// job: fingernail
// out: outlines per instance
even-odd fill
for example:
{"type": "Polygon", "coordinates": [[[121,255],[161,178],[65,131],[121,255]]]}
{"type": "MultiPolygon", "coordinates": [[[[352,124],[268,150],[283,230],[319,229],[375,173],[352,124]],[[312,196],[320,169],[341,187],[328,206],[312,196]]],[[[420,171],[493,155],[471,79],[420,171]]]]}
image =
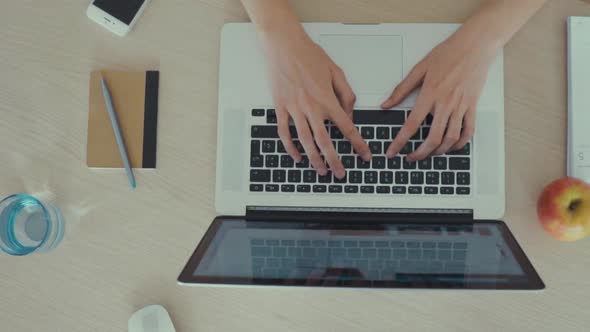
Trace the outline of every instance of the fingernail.
{"type": "Polygon", "coordinates": [[[344,178],[346,174],[344,170],[340,170],[336,171],[336,177],[340,179],[343,179],[344,178]]]}
{"type": "Polygon", "coordinates": [[[366,153],[363,157],[363,158],[365,161],[369,161],[373,158],[372,157],[371,153],[366,153]]]}
{"type": "Polygon", "coordinates": [[[318,172],[321,176],[325,176],[327,173],[327,169],[323,168],[322,170],[321,168],[319,172],[318,172]]]}

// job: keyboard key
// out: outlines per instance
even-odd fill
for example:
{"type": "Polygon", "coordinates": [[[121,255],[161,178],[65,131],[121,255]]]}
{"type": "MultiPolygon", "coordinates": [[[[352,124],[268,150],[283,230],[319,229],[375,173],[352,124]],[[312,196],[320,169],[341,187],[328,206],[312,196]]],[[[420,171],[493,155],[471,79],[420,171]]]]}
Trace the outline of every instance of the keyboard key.
{"type": "Polygon", "coordinates": [[[372,127],[362,127],[361,130],[361,135],[365,140],[370,139],[374,139],[374,128],[372,127]]]}
{"type": "Polygon", "coordinates": [[[250,173],[250,182],[270,182],[271,178],[271,171],[269,170],[251,170],[250,173]]]}
{"type": "Polygon", "coordinates": [[[310,247],[304,247],[302,250],[302,256],[306,258],[312,258],[316,257],[316,248],[310,247]]]}
{"type": "Polygon", "coordinates": [[[379,139],[387,140],[390,139],[390,131],[389,127],[378,127],[376,133],[376,138],[379,139]]]}
{"type": "Polygon", "coordinates": [[[429,249],[436,248],[436,243],[434,242],[423,242],[422,244],[422,248],[427,248],[429,249]]]}
{"type": "Polygon", "coordinates": [[[370,149],[372,154],[381,154],[382,152],[382,143],[378,141],[371,141],[373,142],[369,142],[369,147],[370,149]]]}
{"type": "Polygon", "coordinates": [[[411,249],[413,250],[408,250],[408,259],[413,260],[417,260],[421,259],[421,250],[411,249]]]}
{"type": "Polygon", "coordinates": [[[452,187],[442,187],[440,191],[442,195],[453,195],[454,193],[454,188],[452,187]]]}
{"type": "Polygon", "coordinates": [[[406,243],[406,247],[409,248],[420,248],[420,243],[415,241],[409,241],[406,243]]]}
{"type": "Polygon", "coordinates": [[[369,259],[373,258],[377,258],[377,249],[372,248],[368,248],[363,250],[363,258],[367,258],[369,259]]]}
{"type": "Polygon", "coordinates": [[[420,187],[412,186],[408,188],[409,195],[410,194],[422,194],[422,187],[420,187]]]}
{"type": "Polygon", "coordinates": [[[353,112],[353,122],[356,124],[362,124],[385,125],[403,125],[405,121],[405,112],[398,110],[361,110],[353,112]]]}
{"type": "Polygon", "coordinates": [[[457,191],[456,191],[458,195],[469,195],[470,193],[470,188],[468,187],[457,187],[457,191]]]}
{"type": "Polygon", "coordinates": [[[438,242],[437,246],[439,247],[437,248],[447,249],[452,247],[452,243],[448,242],[438,242]]]}
{"type": "Polygon", "coordinates": [[[424,192],[429,195],[434,195],[438,194],[438,187],[425,187],[424,192]]]}
{"type": "Polygon", "coordinates": [[[297,192],[301,192],[308,193],[311,191],[311,186],[309,185],[297,185],[297,192]]]}
{"type": "Polygon", "coordinates": [[[386,186],[378,186],[376,192],[379,194],[389,194],[390,192],[390,187],[386,186]]]}
{"type": "Polygon", "coordinates": [[[345,193],[358,193],[358,189],[359,190],[358,186],[345,186],[345,193]]]}
{"type": "Polygon", "coordinates": [[[422,255],[422,259],[428,260],[432,260],[436,259],[436,251],[431,249],[427,249],[429,250],[423,250],[422,255]]]}
{"type": "Polygon", "coordinates": [[[408,142],[401,150],[399,153],[403,155],[406,155],[411,153],[413,148],[412,142],[408,142]]]}
{"type": "Polygon", "coordinates": [[[283,168],[290,168],[294,166],[294,162],[293,158],[288,155],[281,155],[280,160],[280,167],[283,168]]]}
{"type": "Polygon", "coordinates": [[[426,184],[433,185],[439,184],[439,173],[437,172],[427,172],[426,175],[426,184]]]}
{"type": "Polygon", "coordinates": [[[357,184],[362,183],[363,179],[363,175],[361,171],[349,171],[348,175],[349,181],[350,183],[357,184]]]}
{"type": "Polygon", "coordinates": [[[405,259],[407,255],[407,250],[405,249],[394,249],[393,252],[393,258],[396,259],[405,259]]]}
{"type": "Polygon", "coordinates": [[[305,150],[301,142],[297,140],[293,140],[293,145],[294,143],[295,147],[298,151],[299,152],[303,154],[305,153],[305,150]]]}
{"type": "Polygon", "coordinates": [[[337,144],[337,149],[338,153],[343,154],[348,154],[352,153],[352,146],[350,142],[346,141],[339,141],[337,144]]]}
{"type": "Polygon", "coordinates": [[[258,155],[262,152],[260,150],[261,148],[261,141],[257,140],[252,140],[251,143],[251,155],[258,155]]]}
{"type": "Polygon", "coordinates": [[[465,157],[453,157],[449,158],[449,169],[454,170],[469,170],[470,168],[470,159],[465,157]]]}
{"type": "Polygon", "coordinates": [[[327,186],[323,185],[314,185],[313,188],[313,192],[316,193],[326,193],[327,191],[327,186]]]}
{"type": "Polygon", "coordinates": [[[283,141],[278,141],[277,144],[277,152],[280,153],[286,153],[286,150],[282,142],[283,141]]]}
{"type": "Polygon", "coordinates": [[[332,177],[332,173],[331,171],[327,171],[326,175],[322,176],[319,176],[318,174],[318,182],[321,183],[331,183],[332,177]]]}
{"type": "Polygon", "coordinates": [[[391,134],[391,138],[392,140],[396,138],[397,135],[401,129],[401,127],[392,127],[391,134]]]}
{"type": "Polygon", "coordinates": [[[288,256],[291,257],[301,257],[302,253],[302,252],[301,248],[297,247],[289,247],[288,250],[288,256]]]}
{"type": "Polygon", "coordinates": [[[401,169],[401,157],[397,156],[396,157],[389,159],[388,160],[388,169],[401,169]]]}
{"type": "Polygon", "coordinates": [[[423,127],[421,133],[421,137],[423,141],[426,140],[430,132],[430,127],[423,127]]]}
{"type": "Polygon", "coordinates": [[[279,185],[273,184],[269,184],[265,185],[265,191],[268,192],[278,192],[279,190],[279,185]]]}
{"type": "Polygon", "coordinates": [[[469,155],[470,153],[470,143],[468,143],[461,149],[449,152],[448,154],[453,155],[469,155]]]}
{"type": "Polygon", "coordinates": [[[250,187],[250,191],[253,192],[262,192],[264,189],[262,184],[251,184],[250,187]]]}
{"type": "Polygon", "coordinates": [[[425,122],[425,124],[430,126],[431,125],[432,125],[433,120],[434,116],[430,113],[426,116],[424,124],[425,122]]]}
{"type": "Polygon", "coordinates": [[[251,245],[256,246],[264,246],[264,240],[260,239],[251,239],[250,241],[251,245]]]}
{"type": "Polygon", "coordinates": [[[266,155],[265,157],[265,161],[266,167],[270,168],[274,168],[279,167],[279,160],[278,155],[266,155]]]}
{"type": "Polygon", "coordinates": [[[404,248],[405,246],[405,242],[401,241],[392,241],[390,244],[391,247],[394,248],[404,248]]]}
{"type": "Polygon", "coordinates": [[[299,168],[309,168],[309,158],[308,160],[307,156],[302,156],[302,158],[300,162],[298,163],[296,163],[296,167],[299,168]]]}
{"type": "Polygon", "coordinates": [[[276,126],[252,126],[251,129],[251,137],[254,138],[273,138],[277,139],[279,138],[276,126]]]}
{"type": "Polygon", "coordinates": [[[467,249],[467,243],[465,242],[457,242],[453,243],[453,245],[454,250],[455,249],[459,249],[463,250],[467,249]]]}
{"type": "Polygon", "coordinates": [[[469,185],[470,183],[470,173],[463,172],[459,172],[458,174],[457,172],[457,184],[460,185],[469,185]]]}
{"type": "Polygon", "coordinates": [[[342,133],[341,132],[338,127],[332,125],[330,133],[330,137],[333,139],[343,139],[344,137],[342,133]]]}
{"type": "Polygon", "coordinates": [[[260,117],[265,115],[265,110],[263,109],[252,109],[252,116],[260,117]]]}
{"type": "Polygon", "coordinates": [[[413,184],[424,184],[424,173],[420,172],[411,172],[410,179],[410,183],[413,184]]]}
{"type": "Polygon", "coordinates": [[[358,157],[357,158],[357,168],[362,169],[369,169],[371,164],[371,163],[369,160],[368,162],[363,160],[362,158],[358,157]]]}
{"type": "Polygon", "coordinates": [[[342,193],[343,191],[343,187],[338,185],[330,185],[328,189],[329,192],[332,193],[342,193]]]}
{"type": "Polygon", "coordinates": [[[286,171],[284,170],[274,170],[273,173],[273,182],[282,183],[286,181],[286,171]]]}
{"type": "Polygon", "coordinates": [[[254,168],[255,167],[263,167],[264,165],[264,160],[262,155],[251,155],[250,166],[250,167],[254,168]]]}
{"type": "Polygon", "coordinates": [[[422,170],[430,170],[432,167],[432,158],[430,157],[427,158],[422,160],[421,159],[418,163],[418,168],[422,170]]]}
{"type": "Polygon", "coordinates": [[[366,194],[370,194],[374,193],[374,187],[372,186],[361,186],[361,193],[366,194]]]}
{"type": "Polygon", "coordinates": [[[342,184],[347,183],[347,174],[345,174],[344,178],[340,179],[334,176],[333,179],[333,183],[342,184]]]}
{"type": "Polygon", "coordinates": [[[410,139],[414,141],[416,141],[420,140],[421,136],[421,131],[419,128],[413,135],[410,139]]]}
{"type": "Polygon", "coordinates": [[[267,115],[267,116],[266,120],[267,124],[275,124],[277,123],[277,119],[276,115],[267,115]]]}
{"type": "Polygon", "coordinates": [[[343,156],[342,158],[342,162],[345,169],[351,169],[355,168],[355,157],[351,156],[343,156]]]}
{"type": "Polygon", "coordinates": [[[385,169],[386,167],[386,158],[384,157],[373,157],[372,161],[372,165],[374,169],[385,169]]]}
{"type": "Polygon", "coordinates": [[[294,183],[298,183],[301,182],[301,171],[299,170],[289,170],[288,173],[288,182],[294,183]]]}
{"type": "Polygon", "coordinates": [[[381,171],[379,174],[379,183],[382,184],[392,184],[393,182],[393,172],[391,171],[381,171]]]}
{"type": "Polygon", "coordinates": [[[390,249],[378,249],[378,250],[377,254],[379,259],[390,259],[392,253],[390,249]]]}
{"type": "Polygon", "coordinates": [[[361,258],[362,253],[361,249],[357,248],[349,248],[347,251],[347,255],[349,258],[356,259],[361,258]]]}
{"type": "Polygon", "coordinates": [[[439,250],[438,253],[438,259],[445,261],[447,261],[451,260],[451,251],[449,250],[439,250]]]}
{"type": "Polygon", "coordinates": [[[439,170],[446,170],[447,168],[447,159],[444,157],[435,157],[434,160],[434,169],[439,170]]]}
{"type": "Polygon", "coordinates": [[[288,184],[290,185],[281,185],[281,192],[295,192],[295,187],[296,186],[288,184]]]}
{"type": "Polygon", "coordinates": [[[403,168],[406,169],[416,169],[417,163],[418,162],[411,162],[406,159],[408,158],[404,158],[403,164],[403,168]]]}
{"type": "Polygon", "coordinates": [[[406,187],[398,186],[393,186],[392,189],[392,193],[395,194],[405,194],[406,192],[406,187]]]}
{"type": "Polygon", "coordinates": [[[455,176],[453,172],[442,172],[442,179],[441,183],[444,185],[451,185],[455,184],[455,176]]]}
{"type": "Polygon", "coordinates": [[[402,171],[400,172],[396,172],[395,175],[395,183],[398,184],[408,184],[409,180],[409,176],[408,172],[402,171]]]}
{"type": "Polygon", "coordinates": [[[378,181],[378,173],[375,171],[366,171],[364,175],[364,182],[368,184],[376,184],[378,181]]]}
{"type": "Polygon", "coordinates": [[[251,247],[251,255],[255,257],[268,257],[272,256],[272,251],[271,247],[251,247]]]}
{"type": "Polygon", "coordinates": [[[315,183],[317,180],[316,171],[314,170],[305,170],[303,173],[303,182],[306,183],[315,183]]]}

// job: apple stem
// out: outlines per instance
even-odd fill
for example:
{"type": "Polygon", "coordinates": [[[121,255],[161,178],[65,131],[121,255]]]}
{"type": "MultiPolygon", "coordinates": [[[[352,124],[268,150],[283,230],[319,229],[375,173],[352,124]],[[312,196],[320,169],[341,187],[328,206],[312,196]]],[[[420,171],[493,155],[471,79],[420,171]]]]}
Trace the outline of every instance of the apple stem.
{"type": "Polygon", "coordinates": [[[568,209],[572,212],[576,210],[582,202],[583,201],[579,199],[575,199],[577,200],[572,201],[568,207],[568,209]]]}

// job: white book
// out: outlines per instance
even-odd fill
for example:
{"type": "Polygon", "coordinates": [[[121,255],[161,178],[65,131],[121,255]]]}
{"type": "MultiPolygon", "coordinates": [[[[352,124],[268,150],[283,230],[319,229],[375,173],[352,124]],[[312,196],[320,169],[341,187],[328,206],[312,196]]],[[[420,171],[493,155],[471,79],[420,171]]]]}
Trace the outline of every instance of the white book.
{"type": "Polygon", "coordinates": [[[568,134],[568,175],[574,177],[590,182],[590,17],[568,17],[568,24],[568,134]]]}

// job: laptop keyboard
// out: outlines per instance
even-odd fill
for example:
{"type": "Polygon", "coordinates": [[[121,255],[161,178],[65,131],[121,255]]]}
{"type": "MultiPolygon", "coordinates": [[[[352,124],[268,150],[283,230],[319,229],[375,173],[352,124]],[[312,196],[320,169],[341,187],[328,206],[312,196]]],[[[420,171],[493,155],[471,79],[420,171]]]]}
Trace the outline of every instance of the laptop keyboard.
{"type": "Polygon", "coordinates": [[[432,156],[419,162],[408,162],[405,157],[417,148],[428,136],[432,120],[431,115],[426,119],[420,129],[411,139],[396,157],[387,160],[385,153],[391,142],[403,125],[410,111],[402,110],[366,110],[353,112],[354,122],[373,153],[372,161],[366,162],[355,154],[350,143],[335,126],[327,122],[326,126],[338,154],[347,172],[345,179],[335,178],[330,171],[326,176],[320,176],[313,170],[301,144],[297,139],[298,135],[294,126],[290,126],[291,135],[297,148],[302,154],[302,161],[297,163],[288,155],[278,135],[275,109],[252,109],[253,124],[251,128],[250,155],[250,192],[285,193],[320,193],[350,195],[354,194],[435,195],[471,195],[472,143],[468,143],[463,149],[438,156],[432,156]]]}
{"type": "Polygon", "coordinates": [[[252,260],[253,276],[269,278],[305,278],[315,271],[323,272],[327,268],[333,268],[352,269],[360,273],[355,277],[374,280],[383,279],[393,279],[396,273],[413,274],[465,274],[468,243],[464,242],[417,241],[327,240],[251,239],[250,245],[252,260]]]}

